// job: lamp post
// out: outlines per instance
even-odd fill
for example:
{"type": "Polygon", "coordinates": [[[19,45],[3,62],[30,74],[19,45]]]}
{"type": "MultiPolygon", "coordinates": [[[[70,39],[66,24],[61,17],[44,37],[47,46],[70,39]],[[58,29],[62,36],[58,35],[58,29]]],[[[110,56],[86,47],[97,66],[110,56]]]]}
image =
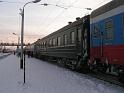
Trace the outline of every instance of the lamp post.
{"type": "Polygon", "coordinates": [[[24,10],[25,6],[29,4],[30,3],[37,3],[41,1],[42,0],[37,0],[28,2],[26,4],[25,3],[22,9],[20,9],[21,13],[19,14],[22,16],[21,29],[21,53],[20,64],[20,68],[23,69],[23,46],[24,32],[24,10]]]}
{"type": "MultiPolygon", "coordinates": [[[[22,9],[20,9],[21,13],[19,14],[22,16],[21,27],[21,52],[20,65],[20,69],[23,69],[23,46],[24,32],[24,10],[25,6],[31,3],[37,3],[41,1],[42,0],[35,0],[33,1],[32,1],[25,3],[22,9]]],[[[25,83],[25,60],[24,62],[24,85],[25,83]]]]}
{"type": "Polygon", "coordinates": [[[92,8],[84,8],[87,10],[92,10],[92,8]]]}
{"type": "Polygon", "coordinates": [[[15,33],[11,33],[14,35],[18,36],[18,42],[17,49],[19,49],[20,39],[19,35],[15,33]]]}

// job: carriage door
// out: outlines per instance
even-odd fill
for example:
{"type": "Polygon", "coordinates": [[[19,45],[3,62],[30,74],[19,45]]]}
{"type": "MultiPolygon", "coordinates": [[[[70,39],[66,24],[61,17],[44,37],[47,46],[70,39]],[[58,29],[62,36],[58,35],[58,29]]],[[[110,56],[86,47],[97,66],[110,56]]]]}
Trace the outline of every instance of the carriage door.
{"type": "Polygon", "coordinates": [[[77,38],[78,36],[77,41],[78,41],[77,44],[77,48],[81,53],[81,43],[82,33],[82,29],[79,27],[77,30],[77,38]]]}
{"type": "Polygon", "coordinates": [[[88,55],[88,33],[87,35],[88,31],[87,28],[84,27],[83,35],[82,39],[83,47],[83,52],[82,50],[83,54],[83,58],[86,58],[88,55]]]}
{"type": "Polygon", "coordinates": [[[82,50],[83,55],[83,59],[86,60],[87,60],[87,57],[89,57],[90,47],[90,26],[88,18],[87,20],[85,20],[83,25],[83,29],[82,34],[83,32],[82,39],[82,44],[83,52],[82,50]]]}
{"type": "Polygon", "coordinates": [[[97,58],[101,57],[103,53],[102,54],[103,50],[102,52],[103,49],[102,46],[103,48],[102,40],[103,42],[102,34],[100,30],[100,28],[99,24],[94,24],[92,30],[92,53],[93,51],[92,56],[95,56],[93,57],[97,58]]]}

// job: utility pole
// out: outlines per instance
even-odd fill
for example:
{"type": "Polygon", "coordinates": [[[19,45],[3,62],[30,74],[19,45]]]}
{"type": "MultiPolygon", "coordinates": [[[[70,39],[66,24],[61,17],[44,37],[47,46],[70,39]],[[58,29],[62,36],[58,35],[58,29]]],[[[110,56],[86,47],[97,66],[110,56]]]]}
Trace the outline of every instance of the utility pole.
{"type": "Polygon", "coordinates": [[[24,52],[23,48],[24,44],[23,42],[24,38],[24,10],[25,6],[29,4],[30,3],[37,3],[41,1],[42,0],[33,0],[35,1],[26,2],[28,3],[24,4],[23,8],[19,10],[21,11],[20,15],[22,16],[21,27],[21,52],[20,65],[20,69],[23,69],[23,59],[24,61],[24,85],[25,83],[25,60],[23,56],[24,52]]]}

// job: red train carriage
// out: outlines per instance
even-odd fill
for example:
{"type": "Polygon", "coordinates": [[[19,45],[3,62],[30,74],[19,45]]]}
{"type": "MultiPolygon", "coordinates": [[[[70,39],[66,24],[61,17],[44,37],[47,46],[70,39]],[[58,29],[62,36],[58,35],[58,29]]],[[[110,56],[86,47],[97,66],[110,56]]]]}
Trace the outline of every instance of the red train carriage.
{"type": "Polygon", "coordinates": [[[91,19],[90,23],[91,27],[90,26],[91,30],[90,31],[91,37],[90,41],[91,45],[90,60],[91,64],[92,64],[99,70],[109,73],[117,75],[119,75],[122,77],[119,79],[123,79],[124,73],[124,0],[113,0],[107,4],[97,9],[91,13],[91,19]]]}

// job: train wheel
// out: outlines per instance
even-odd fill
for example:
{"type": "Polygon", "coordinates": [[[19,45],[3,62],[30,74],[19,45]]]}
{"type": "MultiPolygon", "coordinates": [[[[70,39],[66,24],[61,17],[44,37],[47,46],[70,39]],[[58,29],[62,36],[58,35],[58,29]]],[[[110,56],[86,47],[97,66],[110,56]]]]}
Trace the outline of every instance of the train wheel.
{"type": "Polygon", "coordinates": [[[124,83],[124,74],[120,74],[119,77],[119,81],[124,83]]]}
{"type": "Polygon", "coordinates": [[[63,60],[60,58],[57,59],[57,64],[62,67],[64,67],[63,60]]]}
{"type": "Polygon", "coordinates": [[[64,68],[65,66],[66,68],[66,59],[64,58],[62,58],[61,62],[64,68]]]}
{"type": "Polygon", "coordinates": [[[61,64],[61,60],[59,59],[57,59],[57,63],[58,65],[61,64]]]}
{"type": "Polygon", "coordinates": [[[120,82],[124,83],[124,71],[120,70],[119,75],[119,80],[120,82]]]}
{"type": "Polygon", "coordinates": [[[91,71],[95,71],[95,73],[98,69],[98,62],[95,58],[92,64],[90,64],[90,69],[91,71]]]}
{"type": "Polygon", "coordinates": [[[94,59],[92,66],[92,71],[97,72],[103,72],[104,68],[103,64],[102,64],[100,59],[99,58],[95,58],[97,59],[94,59]]]}
{"type": "Polygon", "coordinates": [[[61,59],[59,57],[57,60],[57,63],[60,67],[61,65],[61,59]]]}
{"type": "Polygon", "coordinates": [[[76,66],[77,62],[76,60],[72,60],[71,63],[72,63],[71,70],[76,70],[76,66]]]}

